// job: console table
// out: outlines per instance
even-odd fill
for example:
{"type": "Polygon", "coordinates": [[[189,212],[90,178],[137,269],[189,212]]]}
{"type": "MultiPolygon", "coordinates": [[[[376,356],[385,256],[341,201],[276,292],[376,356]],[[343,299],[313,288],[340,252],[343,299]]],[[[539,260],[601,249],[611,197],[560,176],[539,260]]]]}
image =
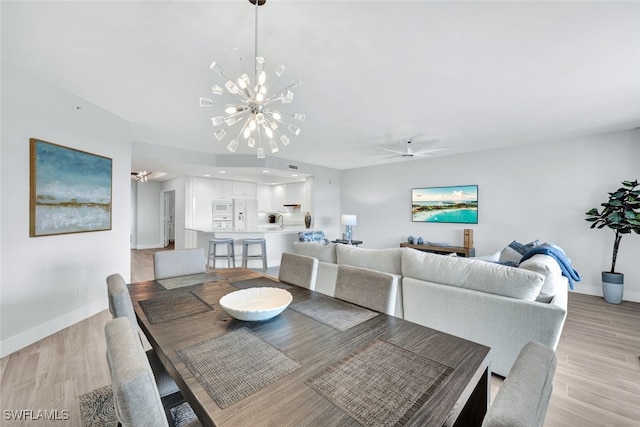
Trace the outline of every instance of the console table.
{"type": "Polygon", "coordinates": [[[470,248],[451,246],[420,245],[407,243],[401,243],[399,247],[407,247],[427,252],[431,252],[444,254],[451,253],[455,253],[459,256],[466,257],[475,257],[475,248],[470,248]]]}
{"type": "Polygon", "coordinates": [[[332,243],[336,243],[345,244],[349,245],[358,246],[363,243],[363,241],[357,240],[351,240],[351,241],[343,239],[335,239],[337,240],[332,240],[332,243]]]}

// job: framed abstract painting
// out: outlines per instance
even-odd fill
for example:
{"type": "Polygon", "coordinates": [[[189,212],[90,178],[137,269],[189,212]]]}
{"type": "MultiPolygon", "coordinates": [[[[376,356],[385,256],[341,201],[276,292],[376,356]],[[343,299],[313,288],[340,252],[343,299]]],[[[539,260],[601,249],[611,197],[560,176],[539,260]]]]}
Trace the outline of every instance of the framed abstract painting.
{"type": "Polygon", "coordinates": [[[112,159],[37,139],[30,138],[30,237],[111,230],[112,224],[112,159]]]}

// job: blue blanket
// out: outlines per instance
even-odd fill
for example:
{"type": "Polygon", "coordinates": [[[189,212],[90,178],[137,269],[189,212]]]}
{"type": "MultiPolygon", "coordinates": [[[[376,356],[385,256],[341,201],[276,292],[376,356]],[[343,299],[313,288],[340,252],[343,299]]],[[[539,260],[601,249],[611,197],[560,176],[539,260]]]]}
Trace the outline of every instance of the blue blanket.
{"type": "Polygon", "coordinates": [[[523,257],[520,262],[522,262],[537,254],[544,254],[553,257],[558,263],[564,276],[567,277],[569,283],[570,289],[574,290],[574,279],[577,283],[582,280],[578,272],[572,268],[570,261],[562,250],[556,246],[545,244],[542,245],[536,246],[527,252],[523,257]]]}

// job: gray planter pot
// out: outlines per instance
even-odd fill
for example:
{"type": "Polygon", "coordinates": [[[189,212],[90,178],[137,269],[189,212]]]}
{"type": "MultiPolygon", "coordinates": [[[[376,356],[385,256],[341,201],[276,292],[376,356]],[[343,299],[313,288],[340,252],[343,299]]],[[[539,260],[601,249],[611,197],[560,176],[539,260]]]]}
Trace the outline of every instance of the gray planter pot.
{"type": "Polygon", "coordinates": [[[602,285],[603,295],[606,302],[614,304],[620,304],[622,300],[624,287],[624,276],[622,273],[618,273],[602,272],[602,285]]]}

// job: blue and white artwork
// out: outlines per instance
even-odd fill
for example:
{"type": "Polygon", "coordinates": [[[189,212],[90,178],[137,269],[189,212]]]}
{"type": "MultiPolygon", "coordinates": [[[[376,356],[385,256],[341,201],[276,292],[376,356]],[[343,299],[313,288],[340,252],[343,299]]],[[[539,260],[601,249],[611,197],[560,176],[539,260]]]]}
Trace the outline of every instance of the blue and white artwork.
{"type": "Polygon", "coordinates": [[[112,159],[35,139],[30,139],[31,160],[30,229],[30,237],[107,230],[111,230],[112,184],[112,159]]]}
{"type": "Polygon", "coordinates": [[[467,186],[456,186],[421,188],[416,188],[412,189],[412,220],[415,222],[450,223],[478,223],[478,185],[469,185],[467,186]]]}

